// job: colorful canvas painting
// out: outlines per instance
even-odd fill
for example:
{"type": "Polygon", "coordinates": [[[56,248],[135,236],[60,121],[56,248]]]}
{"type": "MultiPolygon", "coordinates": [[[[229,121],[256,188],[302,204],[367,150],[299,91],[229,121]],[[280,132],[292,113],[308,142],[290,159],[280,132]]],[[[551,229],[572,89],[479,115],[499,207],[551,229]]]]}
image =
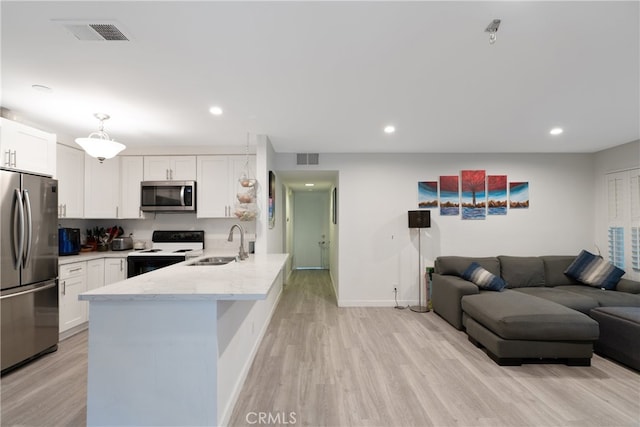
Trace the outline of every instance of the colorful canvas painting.
{"type": "Polygon", "coordinates": [[[426,181],[422,182],[418,182],[418,208],[434,208],[438,206],[438,185],[437,181],[426,181]]]}
{"type": "Polygon", "coordinates": [[[440,216],[455,216],[459,215],[460,211],[459,181],[459,176],[440,176],[440,216]]]}
{"type": "Polygon", "coordinates": [[[462,219],[473,220],[486,219],[486,170],[461,170],[462,192],[462,219]]]}
{"type": "Polygon", "coordinates": [[[487,178],[487,195],[488,193],[487,212],[488,215],[506,215],[507,211],[507,175],[489,175],[487,178]]]}
{"type": "Polygon", "coordinates": [[[510,209],[524,209],[529,208],[529,182],[509,182],[509,197],[510,201],[509,205],[510,209]]]}

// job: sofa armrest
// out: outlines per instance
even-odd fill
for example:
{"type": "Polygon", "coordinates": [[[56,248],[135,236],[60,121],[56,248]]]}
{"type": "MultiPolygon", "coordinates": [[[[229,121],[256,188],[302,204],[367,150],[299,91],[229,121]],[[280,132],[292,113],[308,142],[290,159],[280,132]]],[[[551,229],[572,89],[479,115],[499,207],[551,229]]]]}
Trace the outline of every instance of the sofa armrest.
{"type": "Polygon", "coordinates": [[[618,291],[636,294],[640,294],[640,282],[628,279],[622,278],[615,287],[616,291],[618,291]]]}
{"type": "Polygon", "coordinates": [[[449,275],[433,274],[432,279],[432,283],[431,298],[434,311],[446,320],[453,326],[459,330],[463,330],[461,300],[464,295],[479,294],[479,288],[474,284],[457,276],[449,275]]]}

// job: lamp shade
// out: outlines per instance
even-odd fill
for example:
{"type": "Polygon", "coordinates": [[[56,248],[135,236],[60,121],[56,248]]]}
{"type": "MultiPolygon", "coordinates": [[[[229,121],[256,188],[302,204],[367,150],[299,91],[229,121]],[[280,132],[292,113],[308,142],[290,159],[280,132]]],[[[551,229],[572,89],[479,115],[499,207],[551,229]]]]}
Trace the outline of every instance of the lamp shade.
{"type": "Polygon", "coordinates": [[[118,153],[126,148],[123,144],[107,139],[89,137],[85,138],[76,138],[75,142],[83,148],[89,156],[97,158],[101,161],[115,157],[118,153]]]}
{"type": "Polygon", "coordinates": [[[408,211],[408,228],[430,228],[430,210],[416,210],[414,211],[408,211]]]}

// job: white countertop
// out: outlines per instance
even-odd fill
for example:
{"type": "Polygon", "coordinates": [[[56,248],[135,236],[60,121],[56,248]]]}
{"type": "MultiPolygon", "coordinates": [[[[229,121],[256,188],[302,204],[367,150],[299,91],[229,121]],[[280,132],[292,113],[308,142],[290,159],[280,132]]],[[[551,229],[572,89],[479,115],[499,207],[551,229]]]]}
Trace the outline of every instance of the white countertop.
{"type": "Polygon", "coordinates": [[[288,258],[289,254],[251,254],[247,260],[216,266],[193,266],[187,265],[209,256],[235,256],[235,253],[206,250],[205,255],[144,274],[81,294],[78,299],[91,301],[158,300],[166,301],[243,300],[265,299],[267,294],[288,258]]]}
{"type": "Polygon", "coordinates": [[[69,263],[88,261],[96,259],[107,258],[126,258],[130,252],[134,252],[132,250],[116,251],[100,251],[82,252],[76,255],[62,256],[58,257],[58,265],[71,264],[69,263]]]}

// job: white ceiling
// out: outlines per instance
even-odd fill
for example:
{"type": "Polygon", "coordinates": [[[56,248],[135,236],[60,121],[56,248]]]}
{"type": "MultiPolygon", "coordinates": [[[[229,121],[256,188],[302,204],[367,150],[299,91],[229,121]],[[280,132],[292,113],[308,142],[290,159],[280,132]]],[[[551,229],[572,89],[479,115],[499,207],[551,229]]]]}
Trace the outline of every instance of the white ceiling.
{"type": "Polygon", "coordinates": [[[168,2],[162,1],[16,2],[0,1],[2,25],[2,104],[13,116],[59,134],[61,138],[84,136],[98,127],[92,113],[105,112],[113,117],[104,126],[111,136],[131,147],[197,145],[228,146],[246,144],[246,134],[267,134],[277,152],[592,152],[640,139],[640,67],[639,2],[479,2],[168,2]],[[78,41],[57,20],[112,21],[130,37],[130,42],[78,41]],[[490,46],[485,28],[495,17],[502,20],[495,44],[490,46]],[[212,117],[207,108],[219,104],[224,110],[222,117],[212,117]],[[32,90],[33,83],[49,86],[54,90],[48,94],[32,90]],[[547,133],[553,126],[562,126],[566,132],[554,138],[547,133]],[[381,129],[390,122],[398,128],[394,135],[385,135],[381,129]]]}

